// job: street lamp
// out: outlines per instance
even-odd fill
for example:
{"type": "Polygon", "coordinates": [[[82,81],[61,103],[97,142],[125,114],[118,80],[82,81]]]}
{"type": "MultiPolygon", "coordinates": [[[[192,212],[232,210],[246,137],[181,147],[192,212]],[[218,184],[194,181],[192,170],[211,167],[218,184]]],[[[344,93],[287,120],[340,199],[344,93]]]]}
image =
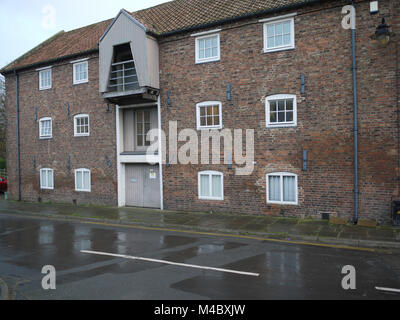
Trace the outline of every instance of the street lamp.
{"type": "Polygon", "coordinates": [[[377,28],[375,34],[371,37],[376,40],[377,40],[380,45],[383,46],[387,45],[389,43],[391,36],[392,38],[395,34],[389,30],[389,27],[391,27],[387,25],[385,21],[385,18],[382,18],[382,22],[377,28]]]}

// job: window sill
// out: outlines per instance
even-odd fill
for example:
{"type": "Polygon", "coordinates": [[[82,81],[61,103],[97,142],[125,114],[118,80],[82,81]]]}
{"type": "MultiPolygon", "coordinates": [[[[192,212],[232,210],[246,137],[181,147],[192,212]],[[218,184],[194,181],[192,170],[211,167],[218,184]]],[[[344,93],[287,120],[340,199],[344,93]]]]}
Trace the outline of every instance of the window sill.
{"type": "Polygon", "coordinates": [[[52,135],[51,137],[39,137],[39,140],[48,140],[52,139],[52,135]]]}
{"type": "Polygon", "coordinates": [[[199,200],[203,200],[214,201],[224,201],[224,198],[220,198],[204,197],[198,197],[199,200]]]}
{"type": "Polygon", "coordinates": [[[263,53],[269,53],[283,51],[287,51],[294,50],[296,49],[295,45],[294,47],[290,46],[291,47],[285,47],[270,49],[265,49],[264,48],[263,53]]]}
{"type": "Polygon", "coordinates": [[[90,82],[87,80],[83,81],[77,82],[73,82],[73,85],[77,85],[84,84],[90,82]]]}
{"type": "Polygon", "coordinates": [[[204,130],[221,130],[222,128],[222,124],[221,126],[209,127],[197,127],[198,132],[199,131],[204,130]]]}
{"type": "Polygon", "coordinates": [[[91,135],[89,134],[74,134],[74,137],[88,137],[91,135]]]}
{"type": "Polygon", "coordinates": [[[54,188],[50,188],[42,187],[39,189],[44,190],[54,190],[54,188]]]}
{"type": "Polygon", "coordinates": [[[214,62],[219,62],[220,60],[220,58],[214,58],[216,59],[204,60],[199,60],[194,63],[196,64],[202,64],[214,62]]]}
{"type": "Polygon", "coordinates": [[[283,205],[285,205],[298,206],[298,202],[283,202],[267,201],[267,204],[283,205]]]}
{"type": "Polygon", "coordinates": [[[39,88],[39,91],[43,91],[52,89],[52,87],[48,87],[44,88],[39,88]]]}
{"type": "Polygon", "coordinates": [[[297,128],[297,124],[281,124],[279,125],[268,125],[267,124],[266,129],[277,128],[297,128]]]}

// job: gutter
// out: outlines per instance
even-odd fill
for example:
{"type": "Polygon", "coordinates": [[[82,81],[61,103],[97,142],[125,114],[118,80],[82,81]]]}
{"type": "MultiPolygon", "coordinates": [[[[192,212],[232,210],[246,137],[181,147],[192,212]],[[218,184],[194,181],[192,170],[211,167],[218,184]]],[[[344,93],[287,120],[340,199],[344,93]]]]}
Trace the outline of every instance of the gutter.
{"type": "Polygon", "coordinates": [[[14,74],[16,78],[16,118],[17,148],[17,166],[18,186],[18,201],[21,201],[21,176],[20,155],[20,129],[19,108],[19,74],[15,71],[14,70],[14,74]]]}
{"type": "Polygon", "coordinates": [[[53,63],[61,62],[62,61],[75,58],[86,55],[94,53],[96,53],[100,50],[97,47],[96,49],[92,49],[82,52],[77,53],[48,60],[42,61],[28,65],[20,67],[15,69],[11,69],[3,72],[4,68],[0,71],[3,75],[12,74],[10,73],[20,72],[29,69],[47,65],[53,63]]]}

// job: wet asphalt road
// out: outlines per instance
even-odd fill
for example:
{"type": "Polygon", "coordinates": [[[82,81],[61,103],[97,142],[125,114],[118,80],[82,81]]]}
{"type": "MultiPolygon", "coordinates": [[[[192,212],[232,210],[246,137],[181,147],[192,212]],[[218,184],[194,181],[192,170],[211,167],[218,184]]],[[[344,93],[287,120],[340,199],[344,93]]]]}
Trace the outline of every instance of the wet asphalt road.
{"type": "Polygon", "coordinates": [[[377,291],[376,286],[400,289],[400,252],[369,252],[302,245],[276,243],[247,239],[211,236],[164,231],[158,231],[121,227],[112,227],[99,225],[21,217],[0,214],[0,285],[4,296],[6,282],[10,298],[17,299],[153,299],[167,300],[202,299],[229,299],[236,300],[259,299],[400,299],[400,294],[377,291]],[[81,250],[87,250],[149,258],[181,263],[259,273],[259,277],[150,262],[82,253],[81,250]],[[44,265],[53,265],[56,269],[56,290],[43,290],[41,286],[42,277],[41,270],[44,265]],[[343,290],[341,286],[342,277],[341,270],[344,265],[353,265],[356,269],[356,290],[343,290]]]}

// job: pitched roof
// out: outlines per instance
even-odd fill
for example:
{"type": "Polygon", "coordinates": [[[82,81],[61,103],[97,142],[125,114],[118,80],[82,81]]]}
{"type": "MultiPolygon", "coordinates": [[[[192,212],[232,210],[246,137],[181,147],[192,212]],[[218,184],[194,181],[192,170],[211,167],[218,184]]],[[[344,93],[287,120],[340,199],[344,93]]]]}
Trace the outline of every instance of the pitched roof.
{"type": "MultiPolygon", "coordinates": [[[[299,5],[313,2],[316,0],[174,0],[146,9],[130,13],[133,17],[146,27],[152,33],[158,35],[166,35],[171,32],[189,29],[216,22],[271,10],[283,9],[289,6],[299,5]]],[[[98,42],[100,38],[112,21],[112,19],[101,22],[67,32],[62,31],[25,54],[0,70],[3,73],[18,69],[25,67],[37,65],[44,62],[60,59],[98,49],[98,42]]]]}

